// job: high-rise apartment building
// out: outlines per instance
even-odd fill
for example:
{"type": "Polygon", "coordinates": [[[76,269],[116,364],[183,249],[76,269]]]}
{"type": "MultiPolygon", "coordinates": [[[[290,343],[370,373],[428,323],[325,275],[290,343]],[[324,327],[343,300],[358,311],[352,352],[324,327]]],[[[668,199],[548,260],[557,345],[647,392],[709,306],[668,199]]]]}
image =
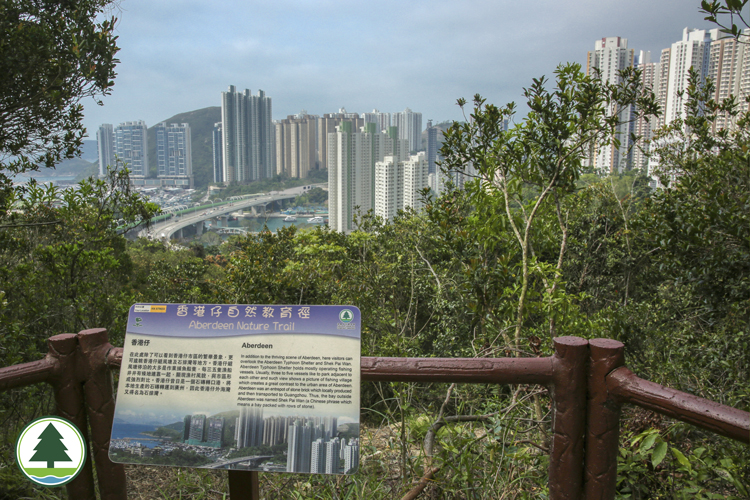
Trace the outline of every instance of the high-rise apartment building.
{"type": "Polygon", "coordinates": [[[222,437],[224,425],[224,419],[219,417],[212,418],[208,418],[206,426],[206,437],[205,435],[206,446],[212,446],[210,447],[220,448],[222,443],[222,437]]]}
{"type": "Polygon", "coordinates": [[[392,220],[399,211],[409,207],[420,210],[423,204],[420,195],[421,190],[429,186],[428,165],[425,152],[421,152],[404,160],[400,160],[394,156],[385,156],[383,160],[375,163],[375,200],[374,213],[386,220],[392,220]]]}
{"type": "Polygon", "coordinates": [[[335,437],[325,443],[326,448],[325,455],[325,473],[330,474],[336,474],[340,473],[340,459],[341,443],[339,437],[335,437]]]}
{"type": "MultiPolygon", "coordinates": [[[[420,152],[403,162],[403,208],[410,207],[417,211],[423,209],[423,203],[421,197],[421,191],[428,186],[428,164],[425,152],[420,152]]],[[[376,192],[378,187],[376,184],[376,192]]]]}
{"type": "Polygon", "coordinates": [[[314,474],[322,474],[326,472],[326,443],[323,438],[319,438],[314,440],[311,446],[311,468],[310,472],[314,474]]]}
{"type": "Polygon", "coordinates": [[[359,463],[359,439],[350,439],[349,443],[342,446],[342,452],[344,460],[344,467],[343,472],[346,474],[350,474],[356,471],[359,463]]]}
{"type": "Polygon", "coordinates": [[[292,421],[292,417],[274,416],[264,419],[263,440],[264,445],[274,446],[275,445],[287,443],[287,434],[288,428],[292,421]]]}
{"type": "Polygon", "coordinates": [[[697,71],[702,79],[708,76],[709,53],[711,44],[711,33],[705,30],[692,29],[684,28],[682,40],[672,44],[670,52],[670,64],[667,93],[664,111],[666,125],[678,118],[684,118],[687,95],[685,91],[688,87],[689,75],[689,69],[692,68],[697,71]]]}
{"type": "Polygon", "coordinates": [[[403,195],[404,173],[403,162],[398,161],[398,158],[393,156],[385,156],[383,160],[375,163],[375,183],[376,187],[374,211],[376,215],[381,217],[386,220],[392,220],[404,205],[403,200],[403,195]]]}
{"type": "Polygon", "coordinates": [[[97,136],[98,163],[100,176],[105,176],[107,173],[107,166],[115,167],[115,151],[114,130],[112,124],[102,124],[97,131],[96,138],[97,136]]]}
{"type": "Polygon", "coordinates": [[[114,129],[115,139],[115,153],[117,157],[130,171],[131,178],[144,178],[149,175],[147,126],[143,120],[125,122],[120,124],[114,129]]]}
{"type": "Polygon", "coordinates": [[[291,115],[275,124],[276,142],[276,173],[295,178],[306,178],[311,170],[318,170],[318,156],[317,152],[318,142],[318,136],[317,132],[319,117],[314,115],[309,115],[304,111],[297,115],[291,115]]]}
{"type": "Polygon", "coordinates": [[[157,174],[162,186],[173,186],[187,188],[192,188],[193,184],[192,165],[191,131],[188,123],[178,124],[168,124],[163,122],[155,126],[156,140],[157,174]]]}
{"type": "Polygon", "coordinates": [[[367,124],[358,131],[353,130],[352,123],[346,121],[336,127],[336,131],[328,134],[328,154],[329,226],[337,231],[348,232],[353,230],[353,220],[356,206],[363,214],[375,207],[375,164],[387,156],[394,156],[400,161],[408,159],[408,141],[398,138],[396,127],[391,127],[387,134],[376,131],[376,125],[372,123],[367,124]]]}
{"type": "Polygon", "coordinates": [[[403,112],[394,113],[392,121],[393,125],[397,127],[399,132],[399,139],[405,139],[409,142],[409,151],[417,151],[422,149],[421,142],[421,138],[422,114],[413,111],[407,107],[403,112]]]}
{"type": "Polygon", "coordinates": [[[204,436],[206,420],[206,415],[193,415],[190,422],[190,427],[188,443],[193,444],[197,444],[204,441],[204,436]]]}
{"type": "Polygon", "coordinates": [[[386,112],[381,112],[375,108],[372,113],[363,113],[362,117],[365,123],[375,123],[377,127],[377,131],[384,131],[391,127],[391,114],[386,112]]]}
{"type": "Polygon", "coordinates": [[[660,127],[666,124],[666,120],[664,112],[666,106],[669,84],[670,70],[671,48],[666,48],[661,51],[659,64],[658,89],[655,89],[655,96],[659,105],[661,112],[660,116],[657,119],[657,126],[660,127]]]}
{"type": "Polygon", "coordinates": [[[223,171],[223,167],[222,126],[221,122],[216,122],[213,127],[212,136],[213,156],[212,154],[213,172],[213,179],[214,183],[220,183],[224,182],[223,171]]]}
{"type": "Polygon", "coordinates": [[[428,166],[428,174],[434,174],[437,169],[436,163],[437,159],[438,144],[437,140],[438,136],[438,127],[433,127],[432,120],[428,120],[426,132],[427,132],[427,142],[426,147],[428,166]]]}
{"type": "MultiPolygon", "coordinates": [[[[636,118],[633,124],[632,131],[640,140],[633,146],[631,167],[641,169],[645,172],[648,167],[648,151],[654,130],[659,126],[659,117],[651,117],[641,116],[636,118]]],[[[636,65],[642,72],[642,85],[641,87],[643,91],[652,91],[657,96],[660,91],[661,63],[651,61],[651,53],[648,51],[640,51],[638,56],[636,65]]]]}
{"type": "MultiPolygon", "coordinates": [[[[630,140],[632,107],[620,107],[615,103],[610,103],[607,112],[609,116],[618,115],[620,124],[614,132],[620,143],[619,148],[614,140],[607,144],[594,145],[589,155],[589,164],[601,172],[618,172],[628,168],[632,160],[630,156],[631,144],[630,140]]],[[[618,72],[634,65],[635,54],[633,49],[628,49],[628,40],[620,37],[605,37],[595,42],[594,51],[588,52],[586,74],[592,76],[598,76],[604,83],[619,84],[622,80],[618,72]]]]}
{"type": "Polygon", "coordinates": [[[320,169],[324,169],[328,168],[328,134],[336,132],[337,126],[343,123],[350,123],[352,131],[358,131],[365,123],[363,119],[358,117],[351,117],[349,113],[333,113],[331,114],[325,114],[318,119],[317,134],[318,132],[317,161],[320,169]]]}
{"type": "Polygon", "coordinates": [[[313,435],[313,423],[309,421],[296,420],[293,424],[288,427],[287,450],[287,472],[295,472],[310,473],[311,464],[313,435]]]}
{"type": "Polygon", "coordinates": [[[235,86],[229,86],[229,90],[222,93],[222,170],[223,182],[248,182],[272,177],[275,173],[275,150],[274,145],[275,135],[271,117],[272,109],[271,97],[267,97],[263,91],[259,90],[257,95],[251,95],[250,89],[238,93],[235,86]]]}
{"type": "MultiPolygon", "coordinates": [[[[713,82],[715,86],[713,98],[719,103],[733,95],[742,110],[748,110],[748,104],[745,100],[750,93],[750,48],[746,42],[750,30],[745,30],[745,42],[732,38],[722,38],[717,28],[710,31],[711,44],[709,50],[707,69],[707,75],[713,82]]],[[[723,113],[718,116],[713,128],[714,133],[722,129],[729,129],[734,126],[736,117],[732,117],[727,113],[723,113]]]]}
{"type": "Polygon", "coordinates": [[[240,414],[237,420],[235,434],[238,448],[255,447],[260,446],[263,442],[264,421],[263,420],[263,409],[256,407],[246,407],[244,406],[240,408],[240,414]]]}

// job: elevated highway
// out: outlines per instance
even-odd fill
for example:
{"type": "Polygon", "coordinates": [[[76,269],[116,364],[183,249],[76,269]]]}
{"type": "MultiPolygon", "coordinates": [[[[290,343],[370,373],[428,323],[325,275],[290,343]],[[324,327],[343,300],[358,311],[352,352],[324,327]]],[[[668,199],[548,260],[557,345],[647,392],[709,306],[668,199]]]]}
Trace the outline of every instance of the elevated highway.
{"type": "Polygon", "coordinates": [[[205,205],[184,211],[167,220],[154,223],[148,228],[143,228],[137,236],[155,239],[172,239],[174,234],[189,226],[196,225],[202,233],[203,221],[220,216],[226,216],[232,212],[250,207],[265,207],[272,202],[295,198],[308,190],[309,186],[316,187],[323,187],[326,183],[291,188],[281,191],[261,194],[245,199],[228,201],[214,204],[210,206],[205,205]]]}
{"type": "Polygon", "coordinates": [[[203,465],[202,468],[227,469],[233,469],[239,464],[245,462],[249,462],[253,468],[257,467],[260,462],[273,457],[273,455],[256,455],[254,456],[248,456],[221,461],[203,465]]]}

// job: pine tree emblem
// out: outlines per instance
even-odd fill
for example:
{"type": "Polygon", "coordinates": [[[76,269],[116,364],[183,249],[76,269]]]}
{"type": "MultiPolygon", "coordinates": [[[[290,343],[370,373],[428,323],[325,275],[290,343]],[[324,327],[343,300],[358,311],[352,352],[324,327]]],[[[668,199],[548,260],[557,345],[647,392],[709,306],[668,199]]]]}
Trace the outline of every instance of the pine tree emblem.
{"type": "Polygon", "coordinates": [[[351,310],[347,309],[344,309],[340,311],[339,316],[340,321],[344,323],[348,323],[352,321],[353,319],[353,314],[351,310]]]}
{"type": "Polygon", "coordinates": [[[47,463],[47,468],[54,468],[54,462],[59,461],[67,462],[72,460],[67,453],[67,449],[62,441],[62,436],[57,430],[51,421],[39,436],[40,441],[34,449],[36,452],[31,459],[33,461],[42,461],[47,463]]]}

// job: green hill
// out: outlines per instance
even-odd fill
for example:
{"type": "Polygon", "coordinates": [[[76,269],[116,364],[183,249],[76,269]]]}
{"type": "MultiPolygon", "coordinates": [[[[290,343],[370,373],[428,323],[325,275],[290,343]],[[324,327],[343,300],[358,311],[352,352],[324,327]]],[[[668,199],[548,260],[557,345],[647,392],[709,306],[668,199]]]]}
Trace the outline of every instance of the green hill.
{"type": "MultiPolygon", "coordinates": [[[[191,130],[191,138],[193,171],[195,187],[206,187],[208,183],[213,181],[213,163],[212,156],[213,152],[212,139],[213,125],[221,120],[221,110],[220,106],[214,106],[178,114],[164,120],[167,124],[172,123],[189,123],[191,130]]],[[[150,174],[155,177],[157,172],[155,125],[148,129],[148,151],[150,170],[150,174]]]]}

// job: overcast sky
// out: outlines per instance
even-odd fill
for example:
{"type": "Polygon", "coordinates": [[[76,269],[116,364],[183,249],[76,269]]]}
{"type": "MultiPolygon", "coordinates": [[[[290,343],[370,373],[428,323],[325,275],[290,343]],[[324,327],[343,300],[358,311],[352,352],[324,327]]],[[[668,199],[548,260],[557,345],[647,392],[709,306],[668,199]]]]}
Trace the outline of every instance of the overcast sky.
{"type": "Polygon", "coordinates": [[[407,107],[423,114],[423,122],[462,119],[455,99],[480,93],[493,103],[521,102],[523,87],[530,85],[533,77],[550,76],[560,62],[584,62],[596,39],[609,36],[627,37],[629,49],[650,50],[657,60],[662,49],[681,39],[683,27],[711,29],[698,10],[700,0],[514,0],[383,0],[366,2],[330,0],[301,1],[283,0],[228,1],[122,0],[116,12],[120,62],[112,94],[104,99],[104,107],[85,101],[85,125],[93,139],[99,124],[143,119],[149,127],[175,114],[220,104],[220,93],[232,84],[255,93],[262,88],[273,100],[273,117],[278,120],[303,109],[312,114],[332,113],[344,106],[349,112],[400,111],[407,107]]]}

